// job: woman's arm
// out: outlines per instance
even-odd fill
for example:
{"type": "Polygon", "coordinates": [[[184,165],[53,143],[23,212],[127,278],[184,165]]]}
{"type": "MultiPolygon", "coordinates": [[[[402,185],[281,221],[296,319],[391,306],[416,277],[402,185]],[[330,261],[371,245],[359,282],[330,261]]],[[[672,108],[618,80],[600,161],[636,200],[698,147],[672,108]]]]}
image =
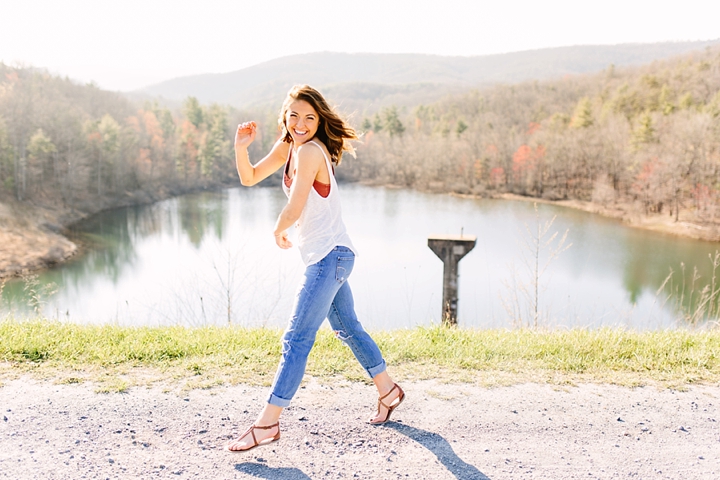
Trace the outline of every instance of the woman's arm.
{"type": "Polygon", "coordinates": [[[250,162],[247,149],[254,140],[256,133],[256,126],[255,122],[246,122],[239,125],[236,132],[235,143],[236,165],[242,186],[251,186],[255,185],[269,176],[283,166],[287,157],[290,145],[279,139],[274,145],[269,154],[253,166],[250,162]]]}
{"type": "Polygon", "coordinates": [[[286,249],[292,247],[292,243],[288,240],[287,229],[297,222],[305,206],[314,182],[321,167],[325,162],[324,157],[319,147],[304,145],[298,148],[296,163],[296,172],[293,181],[288,202],[281,212],[276,223],[274,233],[276,242],[279,247],[286,249]]]}

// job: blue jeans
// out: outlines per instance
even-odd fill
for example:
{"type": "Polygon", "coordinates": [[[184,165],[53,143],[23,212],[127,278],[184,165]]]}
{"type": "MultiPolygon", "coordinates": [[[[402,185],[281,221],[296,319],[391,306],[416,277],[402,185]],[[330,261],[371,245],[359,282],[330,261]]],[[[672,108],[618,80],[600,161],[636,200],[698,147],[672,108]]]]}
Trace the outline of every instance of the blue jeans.
{"type": "Polygon", "coordinates": [[[308,266],[305,272],[304,279],[296,296],[290,322],[282,338],[282,357],[273,384],[268,403],[281,407],[287,407],[299,386],[305,371],[308,356],[316,338],[316,334],[323,321],[327,318],[337,337],[350,347],[356,358],[371,378],[386,370],[386,364],[376,343],[363,328],[355,315],[353,298],[347,279],[354,266],[355,255],[348,247],[338,246],[319,262],[308,266]]]}

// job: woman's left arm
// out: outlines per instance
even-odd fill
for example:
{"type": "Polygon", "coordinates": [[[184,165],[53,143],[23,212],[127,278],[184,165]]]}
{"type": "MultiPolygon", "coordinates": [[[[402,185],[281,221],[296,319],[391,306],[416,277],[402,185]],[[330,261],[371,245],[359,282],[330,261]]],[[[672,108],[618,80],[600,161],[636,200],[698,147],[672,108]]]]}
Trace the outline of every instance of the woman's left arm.
{"type": "Polygon", "coordinates": [[[303,145],[298,148],[296,162],[296,171],[290,193],[288,202],[281,212],[277,220],[274,231],[275,241],[280,248],[287,249],[292,247],[292,243],[288,239],[287,229],[297,222],[307,202],[307,200],[319,170],[325,161],[322,153],[320,149],[316,147],[310,147],[303,145]]]}

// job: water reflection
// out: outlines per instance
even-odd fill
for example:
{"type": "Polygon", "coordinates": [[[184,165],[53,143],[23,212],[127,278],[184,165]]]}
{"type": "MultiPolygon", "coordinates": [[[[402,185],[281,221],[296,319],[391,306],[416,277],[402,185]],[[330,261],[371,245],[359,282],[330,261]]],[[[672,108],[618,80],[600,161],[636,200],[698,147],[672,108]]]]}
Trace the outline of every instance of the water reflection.
{"type": "MultiPolygon", "coordinates": [[[[685,265],[685,283],[689,286],[693,268],[697,267],[703,286],[713,277],[708,255],[716,251],[717,245],[628,228],[611,219],[549,205],[538,205],[539,219],[531,202],[470,199],[344,184],[342,193],[345,220],[360,254],[351,282],[361,319],[368,328],[397,328],[431,324],[440,318],[442,264],[427,247],[427,237],[434,234],[459,234],[461,230],[479,237],[476,248],[460,262],[459,317],[461,325],[480,327],[507,327],[513,324],[502,301],[517,293],[517,285],[528,285],[533,273],[523,261],[522,237],[537,224],[558,215],[551,230],[568,233],[572,247],[550,263],[540,282],[539,307],[543,324],[554,326],[581,326],[622,325],[638,328],[661,328],[675,325],[683,310],[691,307],[688,295],[678,304],[657,293],[671,269],[676,273],[668,288],[682,285],[681,263],[685,265]]],[[[239,188],[220,192],[203,192],[157,203],[106,212],[77,225],[77,235],[91,247],[85,255],[61,267],[41,274],[42,283],[55,282],[59,291],[47,300],[43,312],[47,317],[80,322],[136,324],[231,324],[283,326],[303,269],[296,250],[282,251],[275,246],[272,236],[273,222],[286,200],[278,189],[239,188]]],[[[32,314],[23,281],[12,281],[4,288],[2,307],[19,315],[32,314]]],[[[541,251],[539,264],[546,262],[548,250],[541,251]]]]}
{"type": "Polygon", "coordinates": [[[222,240],[225,227],[224,221],[227,215],[227,195],[209,193],[199,196],[185,196],[177,199],[177,210],[179,215],[182,230],[188,237],[191,243],[197,248],[201,245],[203,238],[208,231],[212,231],[217,238],[222,240]]]}

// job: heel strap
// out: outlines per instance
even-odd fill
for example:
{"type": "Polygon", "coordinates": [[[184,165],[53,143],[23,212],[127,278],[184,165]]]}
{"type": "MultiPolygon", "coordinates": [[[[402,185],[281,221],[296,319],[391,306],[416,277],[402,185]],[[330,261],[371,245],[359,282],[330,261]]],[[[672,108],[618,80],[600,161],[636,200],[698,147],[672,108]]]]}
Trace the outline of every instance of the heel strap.
{"type": "Polygon", "coordinates": [[[400,388],[397,384],[394,384],[393,388],[384,395],[378,399],[378,402],[384,406],[384,407],[389,409],[391,407],[382,401],[386,398],[394,391],[397,389],[401,389],[400,388]]]}

